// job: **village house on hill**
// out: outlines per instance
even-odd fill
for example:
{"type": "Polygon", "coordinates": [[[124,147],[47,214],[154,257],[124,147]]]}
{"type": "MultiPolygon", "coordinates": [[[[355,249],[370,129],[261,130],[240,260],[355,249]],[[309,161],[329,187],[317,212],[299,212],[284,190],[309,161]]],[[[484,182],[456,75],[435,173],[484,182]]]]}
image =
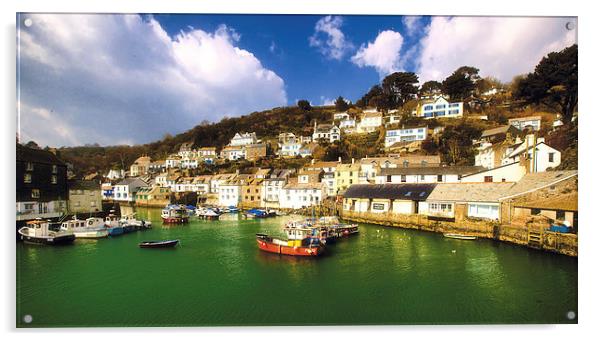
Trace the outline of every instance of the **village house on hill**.
{"type": "Polygon", "coordinates": [[[333,124],[319,124],[319,126],[315,120],[314,123],[314,130],[312,136],[312,141],[314,142],[327,141],[331,143],[340,140],[341,136],[340,135],[340,128],[333,124]]]}
{"type": "Polygon", "coordinates": [[[541,129],[541,116],[531,116],[527,117],[515,118],[508,120],[509,125],[514,127],[521,131],[525,130],[538,131],[541,129]]]}
{"type": "Polygon", "coordinates": [[[148,156],[142,156],[138,158],[137,158],[130,167],[130,171],[129,176],[134,177],[146,175],[148,174],[149,168],[151,162],[151,158],[148,156]]]}
{"type": "Polygon", "coordinates": [[[423,119],[444,118],[457,118],[462,117],[463,113],[463,102],[450,102],[443,96],[438,96],[433,99],[419,100],[415,113],[415,116],[425,118],[423,119]]]}

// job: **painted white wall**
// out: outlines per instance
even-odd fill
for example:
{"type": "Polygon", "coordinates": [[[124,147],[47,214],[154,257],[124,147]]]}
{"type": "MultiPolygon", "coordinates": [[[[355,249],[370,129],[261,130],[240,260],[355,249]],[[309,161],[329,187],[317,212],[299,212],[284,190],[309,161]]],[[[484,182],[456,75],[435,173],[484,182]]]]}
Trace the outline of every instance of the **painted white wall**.
{"type": "Polygon", "coordinates": [[[485,182],[485,177],[490,176],[492,177],[492,182],[516,182],[520,180],[526,173],[526,168],[522,166],[517,162],[512,164],[506,165],[488,170],[483,172],[472,175],[466,176],[461,179],[461,182],[465,183],[470,182],[485,182]]]}

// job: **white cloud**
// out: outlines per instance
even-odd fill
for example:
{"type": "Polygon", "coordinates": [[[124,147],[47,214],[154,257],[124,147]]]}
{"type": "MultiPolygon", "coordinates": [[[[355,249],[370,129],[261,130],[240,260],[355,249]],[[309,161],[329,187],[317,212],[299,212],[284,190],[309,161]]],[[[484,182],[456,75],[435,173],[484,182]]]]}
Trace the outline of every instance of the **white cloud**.
{"type": "Polygon", "coordinates": [[[418,64],[418,72],[421,82],[444,79],[460,66],[467,65],[479,68],[481,76],[493,76],[503,81],[510,81],[514,75],[530,72],[546,53],[560,50],[576,42],[576,30],[567,30],[565,26],[568,21],[573,22],[577,26],[576,20],[572,18],[528,17],[455,17],[451,18],[434,16],[424,38],[420,42],[420,56],[418,64]]]}
{"type": "Polygon", "coordinates": [[[343,19],[339,16],[327,16],[320,19],[316,24],[314,30],[314,34],[309,39],[310,46],[315,47],[325,56],[330,59],[341,60],[346,53],[353,48],[353,44],[346,39],[344,34],[340,29],[343,23],[343,19]],[[326,35],[326,40],[323,39],[323,35],[326,35]]]}
{"type": "Polygon", "coordinates": [[[216,121],[225,115],[236,116],[253,111],[287,104],[284,82],[276,73],[263,67],[260,61],[250,52],[235,46],[242,37],[232,28],[222,25],[213,32],[191,29],[170,37],[155,19],[136,15],[95,15],[35,14],[27,16],[34,22],[30,28],[21,27],[19,73],[21,96],[21,135],[44,145],[72,145],[86,143],[114,144],[120,141],[148,142],[161,138],[164,134],[182,132],[205,120],[216,121]],[[60,131],[52,132],[49,123],[56,124],[60,131]]]}
{"type": "Polygon", "coordinates": [[[403,36],[398,32],[390,30],[386,30],[379,33],[375,40],[365,45],[364,43],[357,52],[351,59],[352,62],[360,67],[374,67],[382,78],[387,75],[394,72],[403,70],[403,61],[401,55],[401,50],[404,40],[403,36]]]}
{"type": "Polygon", "coordinates": [[[403,23],[406,28],[406,31],[408,35],[413,36],[417,31],[420,25],[420,16],[404,16],[403,19],[403,23]]]}
{"type": "Polygon", "coordinates": [[[335,101],[335,99],[329,98],[325,96],[320,96],[321,106],[330,106],[334,105],[335,101]]]}

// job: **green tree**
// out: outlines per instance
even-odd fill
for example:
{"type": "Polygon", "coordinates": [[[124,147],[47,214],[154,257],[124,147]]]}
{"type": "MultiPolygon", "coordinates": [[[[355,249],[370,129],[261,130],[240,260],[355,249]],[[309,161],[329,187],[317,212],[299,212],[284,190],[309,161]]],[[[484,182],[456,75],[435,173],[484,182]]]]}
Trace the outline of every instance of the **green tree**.
{"type": "Polygon", "coordinates": [[[335,107],[338,112],[343,112],[349,109],[349,103],[341,96],[339,96],[335,101],[335,107]]]}
{"type": "Polygon", "coordinates": [[[395,109],[401,107],[406,102],[414,98],[418,92],[418,78],[416,74],[412,72],[396,72],[389,75],[383,79],[382,84],[383,93],[385,98],[384,103],[386,109],[395,109]]]}
{"type": "Polygon", "coordinates": [[[553,52],[544,57],[535,68],[534,72],[529,74],[518,83],[517,90],[513,95],[516,99],[521,99],[530,104],[541,104],[562,115],[562,120],[564,124],[570,124],[572,119],[573,114],[577,106],[578,92],[578,49],[576,44],[575,44],[558,52],[553,52]]]}
{"type": "Polygon", "coordinates": [[[312,109],[311,105],[310,105],[309,101],[302,99],[297,102],[297,106],[301,109],[305,111],[308,111],[312,109]]]}
{"type": "Polygon", "coordinates": [[[420,87],[420,91],[419,92],[421,96],[425,96],[432,95],[439,93],[442,91],[442,83],[440,82],[431,80],[426,82],[420,87]]]}
{"type": "Polygon", "coordinates": [[[481,79],[478,74],[479,70],[476,68],[468,66],[463,66],[459,68],[442,82],[442,89],[444,93],[448,95],[452,101],[463,101],[471,96],[475,91],[477,82],[481,79]]]}

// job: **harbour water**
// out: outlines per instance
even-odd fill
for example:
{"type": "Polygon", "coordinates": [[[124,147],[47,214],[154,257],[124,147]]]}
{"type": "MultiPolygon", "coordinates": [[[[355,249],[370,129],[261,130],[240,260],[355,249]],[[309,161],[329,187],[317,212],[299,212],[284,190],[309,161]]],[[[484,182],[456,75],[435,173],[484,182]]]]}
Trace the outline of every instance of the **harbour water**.
{"type": "Polygon", "coordinates": [[[188,225],[168,227],[161,225],[159,209],[141,209],[138,217],[152,220],[154,229],[98,240],[76,240],[73,246],[55,247],[17,244],[17,326],[22,327],[283,325],[417,324],[566,323],[576,323],[577,319],[566,318],[569,311],[577,312],[577,259],[488,240],[467,241],[448,239],[434,233],[361,224],[359,235],[340,240],[329,248],[325,256],[315,259],[301,259],[260,252],[255,241],[255,233],[282,234],[281,227],[290,217],[245,220],[234,214],[222,216],[221,221],[203,221],[193,217],[188,225]],[[181,245],[173,249],[141,249],[136,246],[141,240],[180,239],[181,245]],[[23,322],[24,315],[31,315],[31,323],[23,322]]]}

